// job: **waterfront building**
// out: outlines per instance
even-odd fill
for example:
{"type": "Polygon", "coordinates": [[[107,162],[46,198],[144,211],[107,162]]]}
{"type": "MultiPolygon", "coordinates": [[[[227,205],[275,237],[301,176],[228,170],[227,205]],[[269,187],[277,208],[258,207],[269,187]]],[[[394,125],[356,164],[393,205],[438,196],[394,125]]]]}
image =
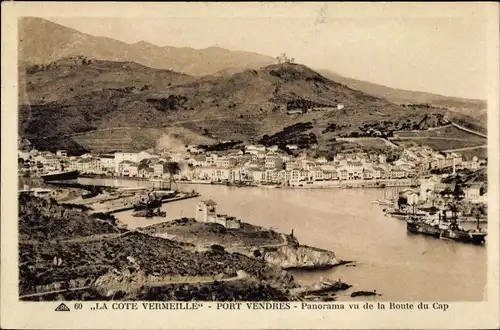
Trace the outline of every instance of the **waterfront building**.
{"type": "Polygon", "coordinates": [[[148,165],[144,163],[140,163],[138,166],[138,177],[143,178],[150,178],[153,176],[154,170],[153,168],[152,168],[148,165]]]}
{"type": "Polygon", "coordinates": [[[374,174],[372,169],[368,168],[364,168],[362,171],[362,178],[365,180],[369,180],[374,178],[374,174]]]}
{"type": "Polygon", "coordinates": [[[265,168],[270,169],[282,169],[283,167],[283,161],[279,156],[275,155],[265,156],[265,168]]]}
{"type": "Polygon", "coordinates": [[[227,168],[215,168],[214,172],[213,170],[212,173],[214,182],[215,181],[225,181],[230,179],[231,169],[227,168]]]}
{"type": "Polygon", "coordinates": [[[100,155],[99,158],[101,169],[102,171],[109,172],[114,172],[116,167],[114,155],[100,155]]]}
{"type": "Polygon", "coordinates": [[[125,161],[137,163],[139,162],[138,158],[139,158],[137,153],[133,152],[118,152],[114,154],[115,162],[115,172],[120,173],[120,164],[124,162],[125,161]]]}
{"type": "Polygon", "coordinates": [[[363,174],[363,163],[358,161],[347,161],[345,166],[347,170],[349,179],[361,179],[363,174]]]}
{"type": "Polygon", "coordinates": [[[247,179],[246,170],[246,169],[242,167],[238,167],[236,168],[232,168],[230,171],[230,181],[233,182],[244,181],[247,179]]]}
{"type": "Polygon", "coordinates": [[[290,171],[290,181],[299,181],[301,178],[301,171],[297,169],[294,169],[290,171]]]}
{"type": "Polygon", "coordinates": [[[268,182],[279,182],[279,171],[275,169],[267,169],[265,172],[265,181],[268,182]]]}
{"type": "Polygon", "coordinates": [[[122,161],[122,162],[118,164],[119,170],[119,172],[118,172],[121,176],[136,177],[138,176],[138,164],[131,161],[122,161]]]}
{"type": "Polygon", "coordinates": [[[201,180],[211,180],[216,176],[213,173],[215,169],[212,167],[200,167],[195,169],[194,177],[196,177],[201,180]]]}
{"type": "Polygon", "coordinates": [[[255,168],[251,170],[252,176],[253,181],[257,183],[262,182],[264,182],[266,179],[266,174],[264,170],[255,168]]]}
{"type": "Polygon", "coordinates": [[[395,179],[404,178],[405,176],[405,171],[397,167],[392,167],[390,171],[390,177],[391,179],[395,179]]]}
{"type": "Polygon", "coordinates": [[[59,165],[60,161],[56,156],[51,153],[44,153],[36,156],[34,158],[35,161],[38,162],[44,166],[44,168],[57,168],[59,165]]]}
{"type": "Polygon", "coordinates": [[[482,185],[482,183],[473,183],[468,187],[463,189],[465,196],[465,198],[471,201],[475,201],[479,199],[482,185]]]}
{"type": "Polygon", "coordinates": [[[162,178],[164,173],[165,167],[165,163],[161,161],[157,163],[153,166],[153,178],[162,178]]]}
{"type": "Polygon", "coordinates": [[[233,158],[225,157],[226,156],[218,158],[217,158],[215,162],[215,166],[218,167],[227,168],[233,166],[235,163],[233,158]]]}
{"type": "Polygon", "coordinates": [[[382,174],[383,170],[382,168],[377,166],[373,168],[373,178],[378,179],[382,178],[382,174]]]}
{"type": "Polygon", "coordinates": [[[309,178],[311,180],[323,180],[324,178],[324,174],[322,169],[318,167],[319,168],[315,168],[310,171],[309,178]]]}
{"type": "Polygon", "coordinates": [[[292,171],[282,170],[280,170],[278,176],[280,181],[289,182],[292,178],[292,171]]]}

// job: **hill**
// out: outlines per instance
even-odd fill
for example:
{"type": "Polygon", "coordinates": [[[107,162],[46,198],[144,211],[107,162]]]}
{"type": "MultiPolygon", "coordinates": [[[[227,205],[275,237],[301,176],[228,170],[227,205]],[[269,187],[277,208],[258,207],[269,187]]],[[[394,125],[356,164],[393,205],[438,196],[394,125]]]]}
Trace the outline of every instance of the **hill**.
{"type": "MultiPolygon", "coordinates": [[[[135,62],[152,68],[173,70],[196,76],[213,75],[217,77],[228,77],[249,69],[256,69],[276,63],[275,57],[249,52],[233,51],[216,47],[211,47],[199,50],[186,47],[179,48],[166,46],[162,47],[142,41],[133,44],[129,44],[109,38],[92,36],[41,18],[26,17],[19,20],[19,56],[20,66],[31,66],[35,64],[46,64],[70,56],[81,56],[101,60],[128,62],[135,62]]],[[[482,126],[486,126],[486,101],[451,97],[422,92],[403,90],[388,87],[342,76],[328,70],[318,70],[323,76],[346,86],[352,89],[361,91],[369,95],[385,99],[397,104],[428,104],[434,107],[444,107],[461,115],[476,117],[482,126]]]]}
{"type": "Polygon", "coordinates": [[[175,139],[178,143],[192,141],[202,142],[233,139],[245,141],[260,140],[264,135],[275,134],[287,126],[302,123],[310,123],[307,134],[328,150],[329,141],[336,135],[360,130],[370,125],[389,130],[409,129],[424,118],[430,123],[439,121],[428,119],[434,116],[457,115],[442,108],[411,106],[399,106],[384,99],[369,95],[328,79],[304,65],[286,63],[267,66],[258,70],[247,70],[231,75],[194,77],[168,70],[153,69],[133,62],[117,62],[94,60],[79,56],[61,59],[47,64],[27,67],[25,74],[19,76],[27,79],[19,84],[25,87],[26,101],[21,98],[19,116],[21,137],[26,138],[38,149],[55,149],[63,147],[72,150],[115,151],[119,149],[144,149],[155,147],[160,139],[175,139]]]}
{"type": "MultiPolygon", "coordinates": [[[[52,300],[70,299],[65,288],[88,289],[90,293],[95,294],[94,300],[111,297],[105,293],[118,290],[128,294],[129,300],[145,299],[139,292],[147,293],[147,300],[161,300],[165,295],[177,300],[182,300],[186,295],[179,294],[177,284],[197,286],[205,283],[209,286],[206,290],[203,300],[214,300],[211,293],[224,289],[225,283],[219,282],[226,278],[235,278],[247,284],[255,279],[264,285],[259,292],[287,299],[286,289],[296,285],[290,275],[279,268],[268,264],[262,259],[252,258],[236,253],[229,253],[219,249],[210,249],[199,252],[191,244],[185,244],[124,229],[118,226],[112,216],[101,214],[100,218],[83,211],[75,206],[63,206],[51,201],[21,195],[19,199],[19,225],[20,229],[19,246],[19,295],[33,294],[35,299],[42,299],[45,294],[36,294],[42,292],[48,292],[52,300]],[[242,270],[251,277],[246,279],[238,275],[242,270]]],[[[248,285],[236,286],[228,285],[226,289],[242,299],[248,294],[248,285]]]]}
{"type": "Polygon", "coordinates": [[[449,110],[472,116],[476,116],[479,114],[481,121],[486,122],[487,108],[487,103],[485,100],[461,98],[446,96],[424,92],[405,90],[393,88],[369,82],[346,77],[327,70],[319,70],[319,72],[328,78],[343,84],[349,87],[371,95],[383,98],[397,104],[417,104],[424,105],[426,104],[437,107],[445,107],[449,110]]]}
{"type": "Polygon", "coordinates": [[[102,60],[129,62],[136,62],[152,68],[173,70],[193,75],[209,75],[221,70],[232,68],[257,68],[274,63],[276,59],[272,57],[250,52],[233,51],[217,47],[211,47],[203,49],[179,48],[167,46],[161,47],[143,41],[131,44],[109,38],[93,36],[40,18],[26,17],[19,20],[19,59],[29,65],[49,63],[65,57],[77,55],[102,60]]]}

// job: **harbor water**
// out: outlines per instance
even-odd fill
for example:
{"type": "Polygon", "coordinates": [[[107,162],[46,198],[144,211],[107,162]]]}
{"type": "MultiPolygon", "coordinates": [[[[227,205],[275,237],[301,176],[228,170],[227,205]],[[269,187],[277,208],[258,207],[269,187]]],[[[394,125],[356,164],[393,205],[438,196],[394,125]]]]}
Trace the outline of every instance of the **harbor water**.
{"type": "MultiPolygon", "coordinates": [[[[370,291],[375,290],[382,296],[355,298],[363,300],[369,299],[397,301],[478,301],[485,299],[485,291],[487,267],[487,246],[475,246],[406,233],[406,222],[385,216],[382,206],[369,203],[384,196],[383,189],[331,189],[327,190],[285,189],[249,187],[242,188],[213,185],[178,184],[181,190],[196,189],[202,197],[165,204],[161,208],[167,212],[167,218],[146,219],[132,217],[132,212],[117,213],[116,217],[131,229],[138,227],[182,217],[195,217],[195,205],[198,200],[212,199],[218,203],[217,212],[239,217],[242,221],[288,233],[293,230],[300,243],[334,251],[339,259],[355,261],[356,267],[343,266],[323,271],[292,271],[295,279],[305,284],[316,281],[322,278],[339,279],[354,286],[338,300],[350,300],[349,292],[361,290],[370,291]]],[[[126,187],[150,186],[148,181],[79,178],[79,183],[110,185],[126,187]]],[[[397,193],[390,188],[386,188],[386,196],[397,193]]]]}

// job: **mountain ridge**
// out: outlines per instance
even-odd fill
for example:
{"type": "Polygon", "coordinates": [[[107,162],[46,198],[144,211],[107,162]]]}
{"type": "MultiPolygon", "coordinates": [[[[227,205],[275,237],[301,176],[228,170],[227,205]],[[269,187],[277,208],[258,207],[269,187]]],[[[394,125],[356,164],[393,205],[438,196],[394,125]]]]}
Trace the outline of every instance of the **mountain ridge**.
{"type": "Polygon", "coordinates": [[[41,18],[26,17],[19,20],[19,41],[20,60],[25,61],[28,65],[39,64],[46,64],[58,59],[73,55],[79,55],[94,59],[115,61],[119,60],[136,62],[157,69],[169,69],[193,75],[209,75],[229,67],[240,66],[243,62],[245,68],[257,68],[275,62],[274,58],[250,52],[232,51],[217,47],[210,47],[198,50],[187,47],[180,48],[168,46],[159,46],[144,42],[130,44],[110,38],[93,36],[41,18]]]}
{"type": "MultiPolygon", "coordinates": [[[[199,49],[183,47],[160,46],[144,41],[140,41],[130,44],[110,38],[93,36],[79,31],[41,18],[27,17],[19,20],[20,42],[20,59],[24,58],[29,64],[44,64],[69,55],[80,55],[101,60],[128,60],[154,68],[163,69],[169,69],[195,76],[212,75],[220,75],[227,69],[231,74],[249,69],[254,69],[276,63],[276,58],[254,52],[234,51],[215,46],[199,49]],[[186,61],[177,63],[175,57],[184,57],[186,61]],[[59,43],[64,43],[65,47],[53,43],[55,39],[59,39],[59,43]],[[87,42],[90,47],[78,46],[81,42],[87,42]],[[28,33],[36,30],[41,36],[28,33]],[[216,59],[221,53],[224,59],[216,59]],[[104,53],[97,48],[105,49],[104,53]],[[112,50],[118,48],[119,52],[112,50]]],[[[436,106],[445,106],[455,111],[463,111],[469,115],[479,110],[485,116],[486,100],[462,98],[442,95],[434,93],[415,91],[400,89],[344,76],[327,69],[314,69],[330,79],[344,84],[349,87],[374,96],[385,98],[396,104],[425,103],[436,106]]]]}
{"type": "Polygon", "coordinates": [[[134,62],[118,62],[87,59],[81,55],[58,60],[42,66],[30,66],[20,77],[20,97],[19,120],[20,136],[29,140],[37,149],[74,149],[106,152],[127,149],[147,149],[157,146],[160,140],[177,144],[225,140],[259,141],[266,135],[278,133],[288,126],[306,128],[307,132],[298,133],[297,139],[315,144],[324,149],[332,147],[331,140],[340,134],[355,131],[368,123],[377,123],[388,129],[393,130],[420,122],[424,116],[442,115],[446,113],[445,109],[429,107],[425,108],[402,107],[383,99],[353,89],[325,77],[304,65],[287,63],[270,65],[259,69],[250,69],[227,76],[211,76],[195,77],[169,70],[154,69],[134,62]]]}

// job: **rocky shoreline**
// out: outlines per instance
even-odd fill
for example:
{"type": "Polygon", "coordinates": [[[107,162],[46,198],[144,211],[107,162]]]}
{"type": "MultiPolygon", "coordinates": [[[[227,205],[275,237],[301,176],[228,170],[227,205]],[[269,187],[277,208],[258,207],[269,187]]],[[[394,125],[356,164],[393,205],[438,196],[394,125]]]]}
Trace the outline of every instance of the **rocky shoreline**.
{"type": "Polygon", "coordinates": [[[264,260],[268,263],[284,269],[326,269],[352,262],[338,259],[333,251],[318,248],[300,244],[294,236],[280,233],[247,223],[242,223],[242,227],[238,229],[228,229],[219,224],[211,223],[201,223],[189,218],[183,218],[167,222],[152,225],[139,229],[141,232],[162,237],[167,237],[175,241],[193,244],[200,249],[206,248],[212,245],[219,245],[227,251],[239,253],[264,260]]]}
{"type": "Polygon", "coordinates": [[[286,301],[304,299],[300,296],[292,293],[300,287],[285,269],[332,267],[343,264],[333,252],[300,245],[295,237],[245,223],[240,229],[227,229],[220,225],[201,223],[186,218],[142,228],[135,231],[123,230],[114,219],[91,216],[86,211],[29,196],[19,196],[19,224],[20,230],[19,257],[20,265],[19,292],[21,300],[103,300],[116,299],[141,300],[197,300],[220,301],[243,300],[251,301],[266,300],[286,301]]]}

